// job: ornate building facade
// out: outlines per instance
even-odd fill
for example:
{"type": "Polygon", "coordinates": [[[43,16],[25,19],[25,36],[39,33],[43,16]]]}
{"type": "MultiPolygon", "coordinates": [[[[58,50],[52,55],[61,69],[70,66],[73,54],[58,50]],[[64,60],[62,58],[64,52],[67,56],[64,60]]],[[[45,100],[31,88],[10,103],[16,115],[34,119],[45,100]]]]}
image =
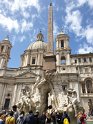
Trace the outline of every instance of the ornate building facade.
{"type": "Polygon", "coordinates": [[[56,47],[54,51],[53,44],[53,8],[51,3],[49,7],[48,18],[48,42],[44,42],[44,38],[42,33],[40,32],[37,36],[37,38],[35,42],[31,43],[21,56],[21,64],[19,68],[8,68],[7,65],[8,62],[10,57],[10,53],[12,46],[8,38],[4,39],[0,44],[0,108],[3,108],[2,107],[6,109],[11,108],[13,105],[18,103],[22,96],[21,96],[23,88],[24,90],[29,89],[30,95],[32,100],[35,105],[34,107],[38,107],[37,109],[43,108],[42,109],[42,111],[46,109],[48,105],[52,105],[54,108],[59,109],[57,108],[62,109],[64,106],[64,104],[68,104],[67,91],[67,89],[71,89],[75,91],[77,96],[77,98],[80,103],[85,109],[87,112],[88,110],[88,104],[93,102],[93,53],[85,54],[71,54],[71,49],[69,45],[69,36],[63,32],[60,32],[56,37],[56,47]]]}

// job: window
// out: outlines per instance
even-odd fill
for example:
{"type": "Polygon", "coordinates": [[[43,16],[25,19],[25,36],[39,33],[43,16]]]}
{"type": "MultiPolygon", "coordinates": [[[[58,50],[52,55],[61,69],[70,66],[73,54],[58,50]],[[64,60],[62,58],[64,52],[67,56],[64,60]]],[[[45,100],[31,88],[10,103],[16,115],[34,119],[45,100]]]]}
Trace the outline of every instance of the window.
{"type": "Polygon", "coordinates": [[[87,67],[85,67],[85,73],[89,73],[89,68],[87,67]]]}
{"type": "Polygon", "coordinates": [[[75,63],[77,63],[77,60],[75,60],[75,63]]]}
{"type": "Polygon", "coordinates": [[[66,64],[66,60],[65,57],[61,57],[61,64],[66,64]]]}
{"type": "Polygon", "coordinates": [[[91,80],[87,80],[86,83],[87,93],[92,93],[93,92],[92,89],[92,81],[91,80]]]}
{"type": "Polygon", "coordinates": [[[86,58],[83,58],[84,62],[86,62],[86,58]]]}
{"type": "Polygon", "coordinates": [[[82,93],[86,93],[85,88],[85,83],[83,83],[82,86],[82,93]]]}
{"type": "Polygon", "coordinates": [[[35,57],[33,57],[32,60],[32,64],[35,64],[35,57]]]}
{"type": "Polygon", "coordinates": [[[92,58],[90,56],[89,58],[89,62],[92,62],[92,58]]]}
{"type": "Polygon", "coordinates": [[[62,69],[65,70],[65,68],[62,69]]]}
{"type": "Polygon", "coordinates": [[[78,70],[78,67],[76,67],[76,70],[78,70]]]}
{"type": "Polygon", "coordinates": [[[64,48],[64,40],[61,40],[61,48],[64,48]]]}
{"type": "Polygon", "coordinates": [[[1,53],[4,49],[4,46],[1,46],[1,53]]]}
{"type": "Polygon", "coordinates": [[[79,63],[81,63],[81,58],[78,58],[79,63]]]}
{"type": "Polygon", "coordinates": [[[80,73],[83,73],[83,69],[84,68],[80,67],[80,73]]]}
{"type": "Polygon", "coordinates": [[[11,98],[6,98],[5,101],[4,105],[4,109],[9,109],[10,99],[11,98]]]}

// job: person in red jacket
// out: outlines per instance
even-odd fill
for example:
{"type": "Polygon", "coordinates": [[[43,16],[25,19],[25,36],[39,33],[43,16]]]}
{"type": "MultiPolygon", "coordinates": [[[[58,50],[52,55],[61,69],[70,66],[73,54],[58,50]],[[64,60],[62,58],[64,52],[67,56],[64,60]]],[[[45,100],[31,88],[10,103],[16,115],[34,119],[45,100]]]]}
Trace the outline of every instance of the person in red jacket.
{"type": "Polygon", "coordinates": [[[80,117],[81,124],[86,124],[86,117],[85,110],[83,110],[81,118],[80,117]]]}

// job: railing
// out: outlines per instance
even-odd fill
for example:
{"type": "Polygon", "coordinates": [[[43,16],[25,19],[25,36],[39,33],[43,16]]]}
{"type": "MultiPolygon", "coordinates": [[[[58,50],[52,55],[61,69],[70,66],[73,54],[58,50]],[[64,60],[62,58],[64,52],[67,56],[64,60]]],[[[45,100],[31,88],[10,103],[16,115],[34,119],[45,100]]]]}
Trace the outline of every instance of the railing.
{"type": "Polygon", "coordinates": [[[81,97],[93,97],[93,93],[81,93],[81,97]]]}
{"type": "Polygon", "coordinates": [[[69,65],[65,66],[67,65],[61,65],[63,66],[58,66],[57,69],[58,72],[63,73],[77,73],[79,71],[77,71],[75,66],[70,66],[72,65],[68,66],[69,65]]]}

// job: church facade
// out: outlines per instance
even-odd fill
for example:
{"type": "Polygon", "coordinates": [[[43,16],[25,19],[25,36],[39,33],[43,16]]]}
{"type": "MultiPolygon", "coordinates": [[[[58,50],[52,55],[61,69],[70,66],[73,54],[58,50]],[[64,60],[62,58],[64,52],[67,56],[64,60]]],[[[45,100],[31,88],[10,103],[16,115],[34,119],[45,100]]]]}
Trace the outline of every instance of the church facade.
{"type": "Polygon", "coordinates": [[[56,47],[54,51],[53,44],[53,8],[51,3],[49,7],[48,18],[48,42],[44,42],[44,38],[42,33],[40,32],[37,36],[37,38],[35,42],[31,43],[21,56],[21,64],[19,68],[9,68],[8,69],[7,64],[9,60],[12,46],[8,38],[4,39],[0,44],[0,109],[4,108],[6,109],[10,108],[15,104],[17,104],[21,97],[22,88],[23,89],[27,88],[31,89],[29,90],[31,94],[35,94],[35,100],[33,97],[33,102],[38,106],[42,108],[42,112],[48,105],[52,105],[54,108],[58,109],[57,108],[61,109],[65,106],[63,105],[68,103],[67,96],[67,89],[71,89],[75,91],[77,96],[77,98],[80,103],[85,109],[88,113],[88,106],[89,102],[92,106],[93,100],[93,53],[83,54],[71,54],[71,49],[69,45],[69,36],[63,32],[60,32],[56,37],[56,47]]]}

